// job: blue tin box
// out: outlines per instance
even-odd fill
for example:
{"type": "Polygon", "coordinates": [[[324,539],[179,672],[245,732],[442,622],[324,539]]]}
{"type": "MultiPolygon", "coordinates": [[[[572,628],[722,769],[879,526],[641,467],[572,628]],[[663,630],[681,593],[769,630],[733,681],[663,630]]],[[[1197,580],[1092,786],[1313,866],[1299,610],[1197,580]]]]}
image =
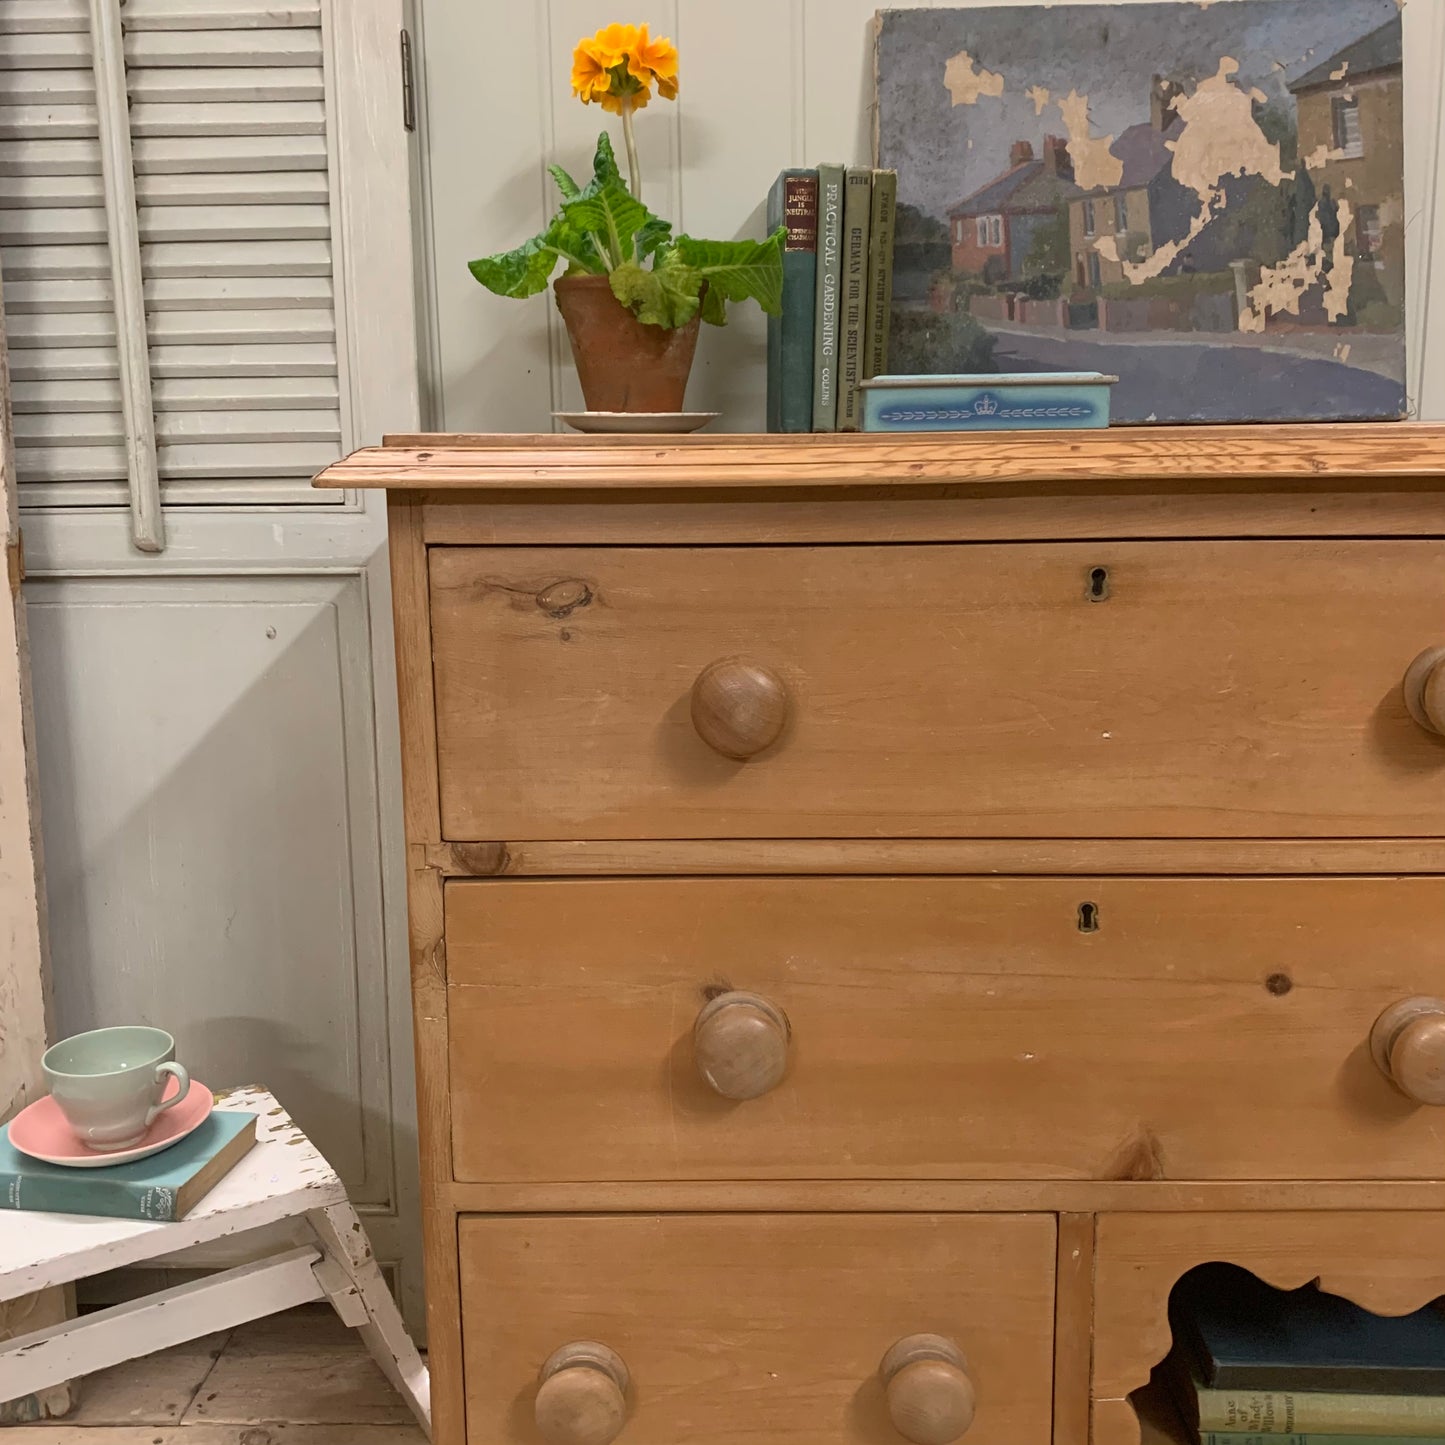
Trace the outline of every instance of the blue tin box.
{"type": "Polygon", "coordinates": [[[863,398],[862,430],[895,433],[1101,428],[1110,425],[1110,390],[1119,378],[1098,373],[1038,373],[1006,375],[955,375],[879,376],[860,383],[863,398]]]}

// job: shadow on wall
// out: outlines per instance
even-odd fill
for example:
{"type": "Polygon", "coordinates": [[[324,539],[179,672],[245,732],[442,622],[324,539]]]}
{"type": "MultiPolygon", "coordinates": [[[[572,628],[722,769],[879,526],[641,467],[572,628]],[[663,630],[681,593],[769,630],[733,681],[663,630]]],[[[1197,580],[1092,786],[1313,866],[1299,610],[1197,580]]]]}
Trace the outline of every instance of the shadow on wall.
{"type": "Polygon", "coordinates": [[[387,1011],[368,655],[346,657],[346,648],[367,648],[362,578],[309,577],[40,580],[27,583],[55,1009],[61,1034],[119,1022],[156,1024],[177,1036],[179,1057],[212,1088],[255,1082],[273,1091],[334,1164],[359,1202],[386,1203],[393,1197],[387,1011]]]}

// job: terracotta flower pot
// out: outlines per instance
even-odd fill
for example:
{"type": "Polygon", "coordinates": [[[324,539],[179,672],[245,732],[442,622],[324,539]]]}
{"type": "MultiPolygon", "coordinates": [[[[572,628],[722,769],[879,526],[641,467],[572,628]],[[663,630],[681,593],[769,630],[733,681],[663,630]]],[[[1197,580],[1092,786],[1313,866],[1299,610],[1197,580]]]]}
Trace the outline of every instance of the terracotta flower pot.
{"type": "Polygon", "coordinates": [[[667,329],[639,322],[613,295],[607,276],[581,276],[558,279],[554,284],[555,299],[567,328],[587,409],[594,411],[631,412],[678,412],[683,410],[684,395],[696,348],[700,315],[678,329],[667,329]]]}

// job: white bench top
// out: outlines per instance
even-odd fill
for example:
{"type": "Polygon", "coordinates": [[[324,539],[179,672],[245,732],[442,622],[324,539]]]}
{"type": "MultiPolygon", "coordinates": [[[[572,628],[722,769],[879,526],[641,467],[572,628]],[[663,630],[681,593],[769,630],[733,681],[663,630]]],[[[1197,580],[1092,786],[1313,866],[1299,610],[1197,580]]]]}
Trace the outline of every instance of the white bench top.
{"type": "Polygon", "coordinates": [[[307,1213],[311,1210],[345,1202],[347,1193],[335,1172],[269,1092],[250,1086],[217,1093],[217,1109],[255,1112],[258,1117],[258,1143],[181,1221],[157,1223],[107,1217],[0,1209],[0,1300],[5,1300],[307,1213]]]}

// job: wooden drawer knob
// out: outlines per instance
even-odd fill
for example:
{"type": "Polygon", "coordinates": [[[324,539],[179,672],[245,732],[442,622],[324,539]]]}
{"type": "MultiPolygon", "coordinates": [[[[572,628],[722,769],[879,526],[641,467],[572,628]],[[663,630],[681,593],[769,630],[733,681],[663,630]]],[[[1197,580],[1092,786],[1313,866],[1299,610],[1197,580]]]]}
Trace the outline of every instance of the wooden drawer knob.
{"type": "Polygon", "coordinates": [[[1415,997],[1396,1003],[1382,1013],[1372,1029],[1370,1042],[1372,1055],[1378,1067],[1404,1095],[1421,1104],[1445,1107],[1445,999],[1415,997]]]}
{"type": "Polygon", "coordinates": [[[963,1354],[953,1342],[941,1336],[922,1334],[901,1339],[887,1352],[880,1366],[880,1377],[884,1385],[891,1421],[901,1436],[915,1445],[948,1445],[964,1436],[974,1420],[975,1392],[963,1354]]]}
{"type": "Polygon", "coordinates": [[[788,695],[783,681],[769,669],[745,658],[735,657],[713,662],[699,674],[691,693],[691,716],[696,731],[705,743],[723,756],[745,761],[768,748],[780,736],[788,716],[788,695]]]}
{"type": "Polygon", "coordinates": [[[750,992],[732,991],[712,999],[700,1012],[694,1026],[694,1056],[703,1079],[723,1098],[740,1101],[758,1098],[775,1088],[786,1072],[791,1029],[786,1014],[766,999],[750,992]]]}
{"type": "Polygon", "coordinates": [[[1422,653],[1409,668],[1404,679],[1404,696],[1407,708],[1415,722],[1425,729],[1438,735],[1445,735],[1445,647],[1438,647],[1422,653]]]}
{"type": "Polygon", "coordinates": [[[542,1368],[535,1406],[536,1427],[546,1445],[611,1445],[624,1427],[627,1415],[628,1370],[620,1356],[606,1346],[593,1340],[567,1344],[551,1355],[542,1368]]]}

